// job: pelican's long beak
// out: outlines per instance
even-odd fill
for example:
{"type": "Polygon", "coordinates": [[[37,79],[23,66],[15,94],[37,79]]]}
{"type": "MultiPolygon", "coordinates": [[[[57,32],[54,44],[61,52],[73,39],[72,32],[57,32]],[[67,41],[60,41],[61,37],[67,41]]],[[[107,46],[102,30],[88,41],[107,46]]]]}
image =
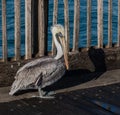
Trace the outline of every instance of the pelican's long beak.
{"type": "Polygon", "coordinates": [[[65,36],[62,35],[62,33],[59,33],[59,39],[61,43],[63,46],[64,57],[65,63],[67,70],[69,69],[68,56],[68,54],[66,44],[65,36]]]}

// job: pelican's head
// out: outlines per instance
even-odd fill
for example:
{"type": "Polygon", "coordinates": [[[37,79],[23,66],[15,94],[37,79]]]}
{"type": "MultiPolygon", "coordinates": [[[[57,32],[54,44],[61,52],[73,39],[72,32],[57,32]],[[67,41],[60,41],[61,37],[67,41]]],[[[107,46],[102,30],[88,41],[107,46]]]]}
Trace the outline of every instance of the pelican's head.
{"type": "Polygon", "coordinates": [[[57,24],[51,27],[51,31],[55,39],[57,39],[57,41],[59,41],[63,48],[64,55],[65,63],[65,64],[68,70],[68,58],[66,46],[66,42],[65,38],[64,27],[62,25],[58,24],[57,24]]]}
{"type": "Polygon", "coordinates": [[[56,36],[58,39],[59,34],[61,37],[64,37],[64,27],[62,25],[58,24],[57,24],[53,26],[52,25],[51,30],[52,34],[56,36]]]}

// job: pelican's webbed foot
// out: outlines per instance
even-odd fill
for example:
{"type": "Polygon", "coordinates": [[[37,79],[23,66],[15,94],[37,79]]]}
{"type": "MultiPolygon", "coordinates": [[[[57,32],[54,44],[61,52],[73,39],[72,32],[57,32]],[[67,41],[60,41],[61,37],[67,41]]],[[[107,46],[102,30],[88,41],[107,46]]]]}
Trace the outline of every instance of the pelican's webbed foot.
{"type": "Polygon", "coordinates": [[[54,99],[56,97],[54,96],[53,95],[53,91],[49,92],[45,92],[44,91],[45,95],[39,95],[40,98],[47,99],[54,99]]]}
{"type": "Polygon", "coordinates": [[[34,96],[37,97],[44,99],[54,99],[56,97],[52,96],[56,93],[54,91],[46,92],[45,93],[42,89],[41,91],[41,88],[38,88],[38,90],[39,96],[34,96]]]}

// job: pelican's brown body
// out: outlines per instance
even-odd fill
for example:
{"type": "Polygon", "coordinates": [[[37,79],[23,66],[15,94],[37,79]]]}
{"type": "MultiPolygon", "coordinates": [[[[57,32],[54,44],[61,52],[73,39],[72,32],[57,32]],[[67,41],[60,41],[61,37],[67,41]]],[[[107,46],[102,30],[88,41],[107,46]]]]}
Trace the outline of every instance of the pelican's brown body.
{"type": "Polygon", "coordinates": [[[50,96],[46,96],[44,92],[41,89],[56,82],[58,80],[63,76],[66,70],[66,61],[67,59],[65,57],[65,45],[66,43],[64,35],[64,29],[62,25],[56,24],[58,25],[54,25],[51,29],[55,44],[55,45],[57,49],[57,53],[55,57],[43,57],[39,59],[37,59],[33,61],[28,63],[18,70],[17,74],[16,72],[15,81],[13,83],[9,94],[12,95],[13,95],[17,92],[21,90],[32,89],[30,88],[34,89],[38,88],[39,96],[39,97],[44,98],[46,98],[50,96]],[[64,64],[64,60],[65,58],[65,62],[64,64]]]}
{"type": "Polygon", "coordinates": [[[13,95],[17,92],[21,90],[33,89],[37,89],[39,87],[43,88],[54,83],[61,78],[64,74],[66,69],[65,70],[65,66],[63,58],[62,58],[58,60],[55,59],[50,57],[45,57],[38,59],[31,62],[25,65],[21,68],[18,71],[15,77],[15,80],[12,85],[11,90],[9,94],[12,95],[13,95]]]}

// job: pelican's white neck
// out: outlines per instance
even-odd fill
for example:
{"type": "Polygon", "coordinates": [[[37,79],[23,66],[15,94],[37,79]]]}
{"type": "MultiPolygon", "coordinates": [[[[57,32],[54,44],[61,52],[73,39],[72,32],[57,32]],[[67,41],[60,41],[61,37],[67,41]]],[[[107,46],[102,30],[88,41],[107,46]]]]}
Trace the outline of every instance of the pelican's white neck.
{"type": "Polygon", "coordinates": [[[60,44],[57,40],[55,35],[53,35],[53,40],[54,38],[55,45],[57,49],[57,53],[54,59],[58,60],[59,59],[63,56],[63,52],[62,48],[60,44]]]}

